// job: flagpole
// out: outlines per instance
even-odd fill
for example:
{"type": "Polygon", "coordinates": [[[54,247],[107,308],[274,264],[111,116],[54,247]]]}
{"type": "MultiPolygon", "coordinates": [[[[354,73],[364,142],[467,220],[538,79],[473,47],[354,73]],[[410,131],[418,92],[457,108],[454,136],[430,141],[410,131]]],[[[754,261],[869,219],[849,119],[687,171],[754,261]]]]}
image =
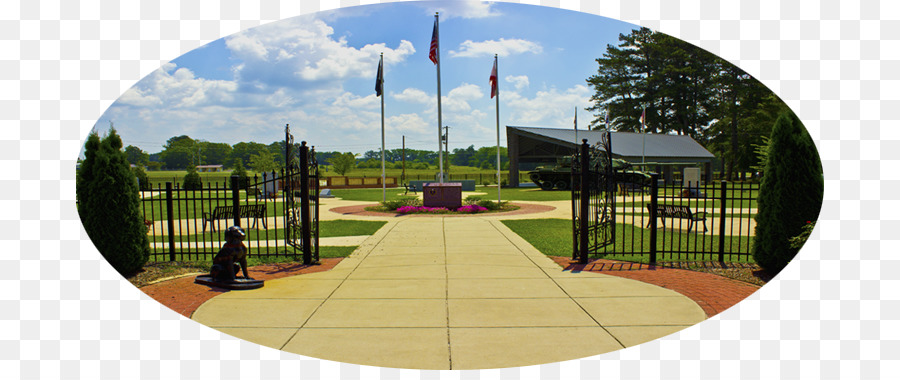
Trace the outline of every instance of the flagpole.
{"type": "Polygon", "coordinates": [[[380,56],[380,61],[379,66],[381,73],[379,80],[381,84],[381,121],[381,167],[382,171],[381,175],[382,189],[382,201],[385,202],[386,200],[385,168],[385,123],[384,119],[385,111],[384,101],[383,76],[383,51],[380,56]]]}
{"type": "Polygon", "coordinates": [[[432,44],[435,45],[436,61],[435,59],[437,78],[437,98],[438,130],[439,176],[439,182],[444,183],[443,156],[443,152],[441,140],[442,140],[442,125],[441,94],[440,58],[439,51],[440,53],[439,40],[439,13],[435,11],[435,16],[434,35],[432,40],[432,44]]]}
{"type": "Polygon", "coordinates": [[[577,105],[574,109],[574,123],[575,139],[576,147],[577,149],[578,139],[577,118],[577,105]]]}
{"type": "Polygon", "coordinates": [[[645,134],[646,112],[646,108],[644,108],[642,112],[641,121],[642,146],[642,159],[641,163],[644,164],[645,162],[645,140],[646,132],[645,134]]]}
{"type": "MultiPolygon", "coordinates": [[[[496,126],[497,148],[497,179],[498,201],[498,206],[501,202],[501,167],[500,144],[500,114],[499,110],[500,106],[499,97],[499,73],[495,72],[494,82],[496,89],[495,93],[496,97],[496,126]]],[[[495,54],[494,68],[498,68],[498,55],[495,54]]]]}

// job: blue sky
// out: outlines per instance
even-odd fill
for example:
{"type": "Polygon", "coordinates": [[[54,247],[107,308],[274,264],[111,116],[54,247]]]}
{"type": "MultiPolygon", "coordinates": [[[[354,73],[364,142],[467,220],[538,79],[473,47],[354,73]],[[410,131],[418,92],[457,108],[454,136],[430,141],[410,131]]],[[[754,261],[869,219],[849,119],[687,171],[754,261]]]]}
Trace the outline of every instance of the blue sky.
{"type": "Polygon", "coordinates": [[[306,140],[320,151],[349,151],[357,153],[380,149],[381,133],[380,99],[374,95],[374,82],[380,52],[385,54],[385,121],[387,149],[399,148],[405,134],[408,148],[437,150],[436,71],[428,56],[435,11],[440,12],[442,122],[450,128],[450,149],[496,144],[495,102],[490,97],[489,77],[495,53],[499,55],[501,146],[506,144],[504,125],[571,128],[576,106],[579,110],[579,128],[585,128],[593,116],[583,109],[590,105],[591,90],[584,81],[598,69],[594,60],[602,55],[608,44],[618,44],[618,35],[636,29],[634,25],[589,14],[529,5],[462,1],[393,3],[344,8],[278,21],[222,38],[171,61],[124,93],[97,122],[95,128],[104,133],[111,120],[127,145],[134,145],[152,154],[160,151],[167,138],[185,134],[195,139],[233,144],[245,140],[266,144],[283,139],[283,126],[289,123],[297,141],[306,140]]]}

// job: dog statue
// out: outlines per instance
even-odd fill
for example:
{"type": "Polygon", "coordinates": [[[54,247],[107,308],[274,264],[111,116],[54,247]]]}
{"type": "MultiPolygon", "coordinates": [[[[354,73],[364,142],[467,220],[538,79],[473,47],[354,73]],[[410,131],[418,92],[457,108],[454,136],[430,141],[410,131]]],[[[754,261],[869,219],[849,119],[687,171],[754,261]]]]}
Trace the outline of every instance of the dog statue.
{"type": "Polygon", "coordinates": [[[210,276],[215,280],[227,282],[234,282],[240,268],[245,279],[250,279],[247,270],[247,248],[243,243],[245,236],[244,230],[237,226],[231,226],[225,232],[226,242],[221,249],[213,259],[213,265],[210,272],[210,276]]]}

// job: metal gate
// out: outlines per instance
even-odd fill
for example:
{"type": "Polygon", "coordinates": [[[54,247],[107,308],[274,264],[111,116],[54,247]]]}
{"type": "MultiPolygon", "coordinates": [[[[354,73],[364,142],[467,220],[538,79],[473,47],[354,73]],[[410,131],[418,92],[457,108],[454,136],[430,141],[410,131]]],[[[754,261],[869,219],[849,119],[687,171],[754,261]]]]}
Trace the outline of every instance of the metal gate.
{"type": "Polygon", "coordinates": [[[319,235],[318,231],[319,211],[319,171],[314,149],[310,149],[304,140],[296,150],[293,136],[290,132],[289,125],[285,125],[285,176],[282,181],[285,198],[285,241],[286,245],[302,252],[303,262],[306,266],[319,262],[319,235]]]}
{"type": "Polygon", "coordinates": [[[576,150],[572,165],[572,203],[573,225],[573,260],[577,260],[583,264],[587,264],[589,255],[599,253],[602,248],[615,243],[615,182],[611,152],[611,134],[607,131],[602,137],[599,147],[593,148],[588,144],[587,139],[582,140],[582,144],[576,150]]]}

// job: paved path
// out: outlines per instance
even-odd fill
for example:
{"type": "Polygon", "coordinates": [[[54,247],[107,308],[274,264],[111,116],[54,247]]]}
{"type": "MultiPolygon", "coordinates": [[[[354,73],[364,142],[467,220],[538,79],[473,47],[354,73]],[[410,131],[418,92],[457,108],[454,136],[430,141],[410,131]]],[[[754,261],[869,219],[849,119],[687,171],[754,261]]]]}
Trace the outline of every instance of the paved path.
{"type": "Polygon", "coordinates": [[[395,218],[330,271],[267,281],[264,289],[224,293],[201,305],[191,317],[199,322],[245,340],[311,357],[374,366],[428,369],[466,369],[522,366],[580,358],[612,351],[662,337],[704,320],[706,314],[696,303],[676,292],[638,281],[603,274],[566,272],[494,218],[395,218]]]}

